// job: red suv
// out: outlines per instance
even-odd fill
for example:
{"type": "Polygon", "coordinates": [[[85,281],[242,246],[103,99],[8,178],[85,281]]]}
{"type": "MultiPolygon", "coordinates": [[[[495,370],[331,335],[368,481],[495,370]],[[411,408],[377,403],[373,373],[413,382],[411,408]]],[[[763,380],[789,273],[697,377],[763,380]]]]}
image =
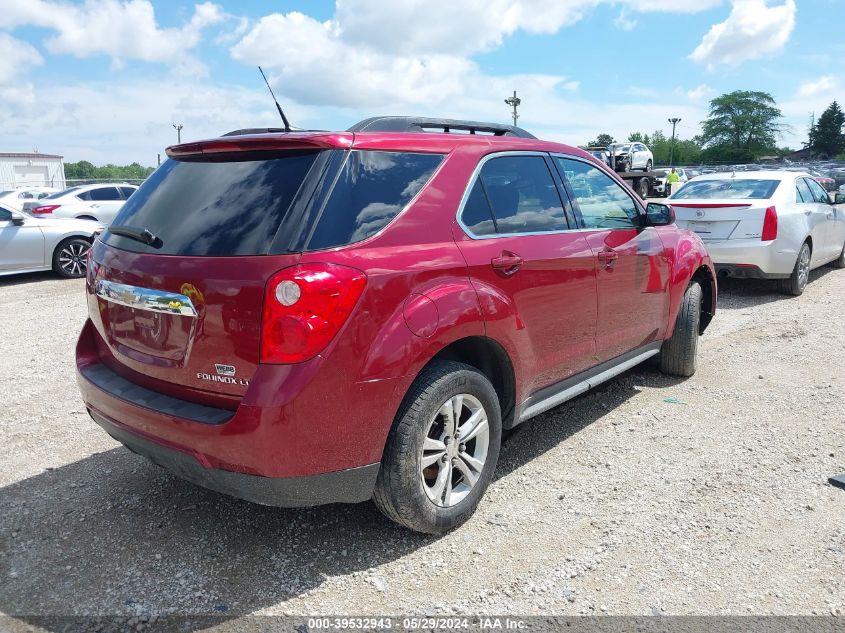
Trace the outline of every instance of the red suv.
{"type": "Polygon", "coordinates": [[[168,148],[169,158],[127,202],[111,227],[94,242],[87,278],[88,317],[77,346],[78,381],[89,413],[108,433],[134,451],[192,482],[264,505],[295,506],[373,500],[388,517],[418,532],[443,533],[470,517],[493,476],[503,432],[656,355],[664,372],[688,377],[695,371],[697,342],[717,307],[713,265],[699,237],[674,225],[670,206],[644,205],[614,173],[581,149],[539,140],[517,127],[458,121],[383,117],[361,122],[345,133],[240,130],[225,137],[168,148]]]}

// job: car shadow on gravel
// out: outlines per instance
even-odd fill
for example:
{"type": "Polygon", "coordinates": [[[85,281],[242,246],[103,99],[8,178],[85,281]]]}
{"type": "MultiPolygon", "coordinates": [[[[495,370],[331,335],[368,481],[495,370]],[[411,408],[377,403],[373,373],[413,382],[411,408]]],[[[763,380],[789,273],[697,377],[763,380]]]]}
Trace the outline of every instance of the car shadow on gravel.
{"type": "Polygon", "coordinates": [[[59,280],[62,278],[50,271],[25,273],[5,276],[0,277],[0,288],[5,287],[10,287],[19,285],[32,284],[48,280],[59,280]]]}
{"type": "MultiPolygon", "coordinates": [[[[770,280],[765,280],[725,278],[720,278],[718,284],[719,292],[717,310],[740,310],[759,305],[782,301],[791,301],[797,298],[780,292],[777,287],[777,282],[770,280]]],[[[833,268],[824,266],[811,271],[808,286],[808,290],[812,289],[812,285],[827,275],[836,272],[833,268]]]]}
{"type": "MultiPolygon", "coordinates": [[[[437,538],[412,533],[386,520],[371,503],[327,506],[309,509],[283,509],[258,506],[200,488],[183,481],[122,448],[115,448],[0,488],[0,608],[2,612],[55,631],[67,629],[67,621],[60,618],[51,626],[42,616],[94,615],[195,614],[233,618],[278,604],[322,585],[328,577],[361,572],[360,583],[374,587],[369,570],[433,543],[437,538]]],[[[519,427],[504,443],[496,480],[556,446],[637,394],[641,387],[670,387],[680,382],[642,366],[519,427]]],[[[180,622],[180,631],[207,628],[209,621],[180,622]]]]}

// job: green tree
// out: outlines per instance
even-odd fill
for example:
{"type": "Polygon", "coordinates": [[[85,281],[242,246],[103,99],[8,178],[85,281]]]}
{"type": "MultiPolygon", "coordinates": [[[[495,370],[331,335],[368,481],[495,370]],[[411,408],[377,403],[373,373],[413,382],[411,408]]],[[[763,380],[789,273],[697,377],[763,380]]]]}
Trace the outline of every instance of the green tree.
{"type": "Polygon", "coordinates": [[[154,167],[143,167],[137,162],[124,166],[109,164],[102,166],[96,166],[89,162],[84,161],[65,163],[65,175],[68,180],[144,180],[154,171],[154,167]]]}
{"type": "Polygon", "coordinates": [[[822,114],[810,131],[809,138],[809,148],[817,155],[826,158],[833,157],[845,152],[845,133],[842,132],[845,125],[845,114],[835,100],[822,114]]]}
{"type": "Polygon", "coordinates": [[[709,117],[702,123],[703,132],[701,138],[706,148],[703,156],[705,160],[746,161],[771,152],[777,147],[776,140],[787,127],[778,122],[783,116],[771,94],[763,92],[738,90],[713,99],[710,103],[709,117]]]}
{"type": "Polygon", "coordinates": [[[600,147],[604,148],[611,144],[615,142],[614,137],[609,134],[602,133],[593,141],[587,144],[588,147],[600,147]]]}

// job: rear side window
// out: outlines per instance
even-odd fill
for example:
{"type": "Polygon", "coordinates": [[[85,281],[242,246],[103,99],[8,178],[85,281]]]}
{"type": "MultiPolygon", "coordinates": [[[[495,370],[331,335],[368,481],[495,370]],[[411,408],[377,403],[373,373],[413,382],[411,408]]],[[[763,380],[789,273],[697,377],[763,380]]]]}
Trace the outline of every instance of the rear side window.
{"type": "Polygon", "coordinates": [[[476,236],[482,236],[491,235],[496,233],[496,226],[488,200],[480,179],[475,181],[475,183],[468,197],[461,214],[461,221],[466,228],[476,236]]]}
{"type": "Polygon", "coordinates": [[[707,180],[697,179],[688,183],[671,197],[676,200],[681,199],[767,199],[772,197],[781,181],[775,180],[731,178],[727,179],[707,180]]]}
{"type": "Polygon", "coordinates": [[[142,243],[106,232],[104,238],[105,243],[127,250],[160,254],[202,256],[237,256],[266,254],[284,216],[319,152],[285,153],[273,158],[218,162],[169,160],[162,164],[126,202],[112,224],[149,230],[163,241],[159,250],[142,243]]]}
{"type": "Polygon", "coordinates": [[[479,175],[479,181],[492,209],[497,234],[533,233],[565,230],[569,228],[557,188],[543,156],[524,156],[505,156],[491,159],[484,164],[479,175]]]}
{"type": "Polygon", "coordinates": [[[373,151],[351,151],[341,170],[308,243],[309,251],[350,244],[361,241],[377,233],[402,211],[430,179],[444,157],[439,154],[428,154],[373,151]]]}
{"type": "Polygon", "coordinates": [[[121,200],[123,199],[120,193],[116,187],[105,187],[91,190],[89,200],[96,201],[110,201],[121,200]]]}

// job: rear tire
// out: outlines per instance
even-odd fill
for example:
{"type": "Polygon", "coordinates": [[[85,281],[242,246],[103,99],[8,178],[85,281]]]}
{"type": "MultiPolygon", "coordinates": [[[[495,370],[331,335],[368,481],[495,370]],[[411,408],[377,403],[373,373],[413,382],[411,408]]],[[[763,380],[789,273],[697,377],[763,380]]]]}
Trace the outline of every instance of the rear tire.
{"type": "Polygon", "coordinates": [[[91,247],[91,242],[81,237],[71,237],[60,242],[54,251],[52,259],[52,267],[55,273],[61,277],[66,278],[78,278],[85,277],[87,269],[87,257],[88,251],[91,247]]]}
{"type": "Polygon", "coordinates": [[[649,178],[643,177],[638,180],[637,186],[637,192],[641,199],[645,201],[648,197],[650,191],[650,187],[649,178]]]}
{"type": "Polygon", "coordinates": [[[794,268],[789,278],[778,280],[779,289],[782,293],[794,296],[799,296],[803,294],[809,280],[810,264],[812,252],[809,243],[805,242],[800,249],[794,268]]]}
{"type": "Polygon", "coordinates": [[[683,377],[690,377],[695,373],[697,366],[697,351],[699,335],[702,299],[702,288],[698,282],[692,281],[684,294],[672,337],[664,342],[659,355],[661,373],[683,377]]]}
{"type": "Polygon", "coordinates": [[[443,534],[459,526],[472,516],[492,478],[500,450],[502,430],[499,402],[495,389],[487,378],[471,366],[451,361],[438,361],[426,368],[414,382],[404,400],[388,437],[373,497],[375,504],[390,519],[415,531],[430,534],[443,534]],[[459,410],[456,424],[452,425],[449,411],[459,410]],[[476,465],[467,476],[470,461],[476,465]]]}

